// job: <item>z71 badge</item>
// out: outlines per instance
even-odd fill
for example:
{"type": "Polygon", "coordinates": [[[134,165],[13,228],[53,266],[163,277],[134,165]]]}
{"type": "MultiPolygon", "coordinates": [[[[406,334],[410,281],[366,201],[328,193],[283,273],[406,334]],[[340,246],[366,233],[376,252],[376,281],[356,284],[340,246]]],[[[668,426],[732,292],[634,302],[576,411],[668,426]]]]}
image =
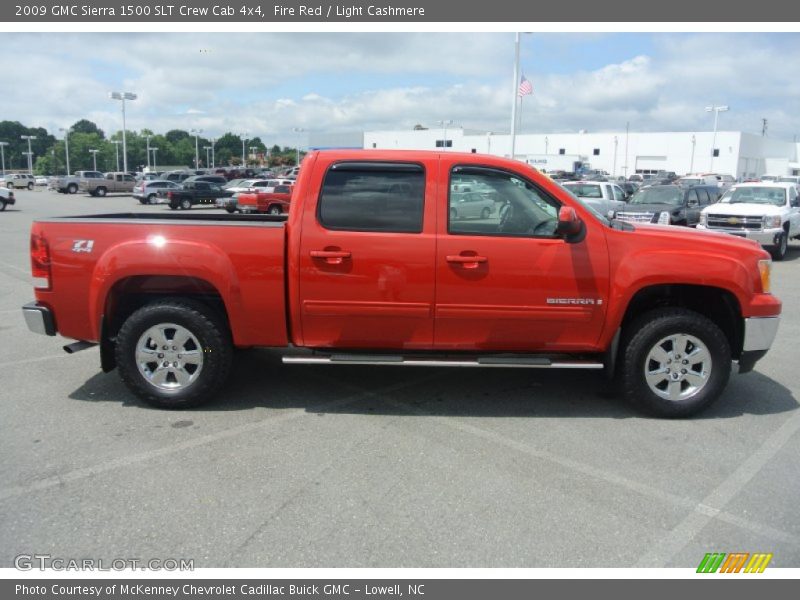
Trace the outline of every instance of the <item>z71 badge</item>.
{"type": "Polygon", "coordinates": [[[74,240],[73,242],[72,251],[78,253],[84,252],[87,253],[91,253],[93,248],[94,240],[74,240]]]}

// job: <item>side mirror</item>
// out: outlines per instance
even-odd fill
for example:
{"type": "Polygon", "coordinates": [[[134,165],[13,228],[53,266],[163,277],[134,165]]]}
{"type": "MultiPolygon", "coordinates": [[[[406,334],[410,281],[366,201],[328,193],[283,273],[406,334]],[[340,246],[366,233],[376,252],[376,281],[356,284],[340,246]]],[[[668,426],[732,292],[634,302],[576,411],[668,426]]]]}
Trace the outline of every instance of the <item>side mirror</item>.
{"type": "Polygon", "coordinates": [[[582,222],[578,216],[574,208],[566,206],[562,206],[559,210],[557,230],[557,234],[563,237],[568,238],[576,235],[582,231],[582,222]]]}

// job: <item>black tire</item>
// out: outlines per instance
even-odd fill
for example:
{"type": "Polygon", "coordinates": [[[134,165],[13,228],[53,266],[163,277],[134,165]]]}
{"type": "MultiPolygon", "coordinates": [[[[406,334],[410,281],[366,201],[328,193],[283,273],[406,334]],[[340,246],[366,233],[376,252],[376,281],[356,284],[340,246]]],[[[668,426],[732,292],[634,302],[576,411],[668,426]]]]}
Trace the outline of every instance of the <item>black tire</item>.
{"type": "Polygon", "coordinates": [[[14,188],[13,182],[8,181],[6,184],[7,189],[11,190],[15,189],[14,188]]]}
{"type": "Polygon", "coordinates": [[[145,198],[140,198],[138,199],[140,203],[140,204],[144,205],[148,204],[148,200],[145,198]]]}
{"type": "Polygon", "coordinates": [[[146,201],[147,204],[152,205],[156,203],[156,201],[157,195],[152,193],[147,196],[146,201]]]}
{"type": "Polygon", "coordinates": [[[490,214],[490,210],[487,206],[487,208],[484,208],[481,213],[481,218],[484,219],[484,220],[489,218],[490,214]]]}
{"type": "Polygon", "coordinates": [[[191,200],[187,199],[184,199],[180,201],[180,208],[184,210],[188,210],[192,208],[192,204],[191,200]]]}
{"type": "MultiPolygon", "coordinates": [[[[727,338],[717,325],[699,313],[681,308],[663,308],[646,312],[627,327],[627,333],[621,349],[618,375],[621,391],[626,400],[657,416],[671,418],[689,417],[706,408],[719,397],[727,383],[731,369],[731,349],[727,338]],[[687,394],[685,398],[672,400],[657,394],[646,380],[645,369],[652,369],[656,373],[657,362],[651,360],[645,364],[651,354],[666,337],[681,334],[697,339],[705,348],[710,359],[708,363],[701,364],[699,372],[696,364],[685,364],[686,357],[673,347],[663,355],[669,356],[668,374],[662,374],[666,387],[660,393],[668,394],[672,383],[669,378],[679,377],[679,381],[674,382],[678,390],[687,394]],[[705,383],[693,393],[690,376],[699,376],[707,365],[705,383]],[[689,369],[689,376],[685,380],[684,375],[689,369]]],[[[686,345],[685,349],[698,347],[686,345]]],[[[664,351],[665,345],[659,348],[664,351]]]]}
{"type": "Polygon", "coordinates": [[[231,367],[233,349],[229,331],[223,320],[204,304],[185,298],[167,298],[156,301],[141,308],[129,316],[122,326],[117,336],[115,351],[116,360],[122,382],[140,399],[153,407],[168,409],[182,409],[197,406],[211,399],[225,383],[231,367]],[[137,346],[142,336],[151,328],[160,324],[173,324],[185,328],[198,340],[202,356],[202,367],[196,379],[180,389],[164,390],[149,382],[140,370],[136,360],[137,346]]]}
{"type": "Polygon", "coordinates": [[[777,242],[773,248],[770,253],[774,261],[782,261],[785,257],[787,253],[788,247],[788,234],[784,232],[780,234],[777,242]]]}
{"type": "Polygon", "coordinates": [[[278,205],[273,205],[268,208],[268,209],[267,213],[271,215],[280,215],[282,214],[282,210],[280,206],[278,205]]]}
{"type": "Polygon", "coordinates": [[[67,189],[67,193],[71,194],[75,194],[78,190],[78,186],[75,184],[69,184],[68,188],[67,189]]]}
{"type": "Polygon", "coordinates": [[[0,212],[5,211],[6,207],[6,202],[2,201],[0,203],[0,212]]]}
{"type": "Polygon", "coordinates": [[[233,214],[236,212],[236,208],[232,206],[229,205],[225,207],[225,209],[229,214],[233,214]]]}
{"type": "Polygon", "coordinates": [[[169,207],[172,210],[176,210],[178,207],[178,205],[170,202],[169,207]]]}
{"type": "Polygon", "coordinates": [[[107,189],[104,187],[99,187],[95,190],[95,194],[100,197],[104,197],[107,193],[107,189]]]}
{"type": "Polygon", "coordinates": [[[28,182],[27,187],[28,190],[30,191],[34,189],[34,183],[32,182],[28,182]]]}

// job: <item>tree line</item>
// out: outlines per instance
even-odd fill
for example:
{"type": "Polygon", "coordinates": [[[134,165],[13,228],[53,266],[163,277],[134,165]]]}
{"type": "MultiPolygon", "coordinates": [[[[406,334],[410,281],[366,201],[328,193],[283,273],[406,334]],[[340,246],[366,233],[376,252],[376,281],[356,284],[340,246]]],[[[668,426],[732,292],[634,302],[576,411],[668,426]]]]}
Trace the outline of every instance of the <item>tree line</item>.
{"type": "MultiPolygon", "coordinates": [[[[43,128],[29,128],[16,121],[0,121],[0,142],[8,143],[3,148],[6,171],[28,171],[28,141],[20,136],[33,136],[37,139],[30,140],[34,174],[53,175],[66,173],[66,151],[63,130],[54,135],[43,128]]],[[[145,128],[140,131],[126,131],[126,141],[129,170],[139,170],[148,165],[181,166],[195,168],[195,135],[189,132],[177,129],[159,135],[145,128]],[[156,150],[147,156],[148,138],[150,148],[156,150]]],[[[69,171],[94,169],[92,150],[96,150],[97,171],[117,171],[117,156],[119,156],[119,170],[123,170],[122,143],[122,132],[118,131],[108,136],[92,121],[81,119],[69,128],[69,171]]],[[[267,146],[258,136],[245,139],[245,153],[248,164],[263,166],[293,166],[296,162],[297,150],[291,147],[267,146]]],[[[239,135],[228,132],[214,141],[214,166],[238,166],[242,164],[242,139],[239,135]]],[[[198,168],[210,167],[210,152],[204,148],[212,146],[211,140],[201,135],[197,138],[198,154],[198,168]]]]}

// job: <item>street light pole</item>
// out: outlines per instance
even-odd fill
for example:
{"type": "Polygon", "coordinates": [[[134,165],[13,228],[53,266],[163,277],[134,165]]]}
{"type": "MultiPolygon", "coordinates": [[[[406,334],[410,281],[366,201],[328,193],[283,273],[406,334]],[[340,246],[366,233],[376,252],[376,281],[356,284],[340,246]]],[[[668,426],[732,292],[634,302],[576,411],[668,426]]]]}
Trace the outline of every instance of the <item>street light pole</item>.
{"type": "Polygon", "coordinates": [[[693,166],[694,162],[695,151],[696,143],[696,136],[693,134],[691,138],[692,148],[691,157],[690,168],[689,172],[690,174],[694,172],[693,166]]]}
{"type": "Polygon", "coordinates": [[[97,171],[96,155],[99,151],[96,149],[89,149],[89,152],[92,154],[93,158],[93,171],[97,171]]]}
{"type": "Polygon", "coordinates": [[[616,136],[615,135],[613,139],[614,143],[614,156],[612,174],[615,178],[616,176],[617,155],[618,147],[618,137],[616,136]]]}
{"type": "Polygon", "coordinates": [[[243,168],[246,168],[246,161],[245,148],[248,132],[244,132],[242,135],[242,164],[243,168]]]}
{"type": "Polygon", "coordinates": [[[714,151],[715,151],[718,122],[718,117],[720,112],[725,112],[729,110],[729,106],[725,105],[718,106],[716,105],[713,105],[705,107],[705,112],[714,112],[714,121],[711,152],[709,172],[713,173],[714,151]]]}
{"type": "Polygon", "coordinates": [[[66,167],[66,174],[68,177],[70,173],[69,158],[69,154],[68,137],[71,130],[70,128],[59,128],[59,130],[64,132],[65,149],[66,167]]]}
{"type": "Polygon", "coordinates": [[[157,165],[156,167],[157,162],[156,159],[158,148],[156,147],[151,147],[150,150],[153,154],[153,160],[152,167],[153,171],[157,171],[157,165]]]}
{"type": "Polygon", "coordinates": [[[151,164],[150,159],[150,148],[149,141],[152,136],[148,135],[146,137],[146,156],[148,171],[150,171],[151,164]]]}
{"type": "Polygon", "coordinates": [[[0,141],[0,160],[2,163],[2,175],[5,176],[5,169],[4,148],[6,146],[10,144],[7,142],[2,141],[1,143],[0,141]]]}
{"type": "Polygon", "coordinates": [[[28,151],[27,153],[29,174],[33,175],[32,174],[32,154],[33,156],[31,145],[31,141],[37,139],[37,136],[23,135],[19,137],[24,140],[27,140],[28,144],[28,151]]]}
{"type": "Polygon", "coordinates": [[[109,98],[116,100],[121,100],[122,104],[123,128],[123,137],[122,141],[123,145],[123,159],[124,171],[128,172],[127,159],[126,134],[126,121],[125,100],[137,100],[137,94],[130,92],[109,92],[109,98]]]}
{"type": "Polygon", "coordinates": [[[515,58],[513,74],[512,97],[511,130],[510,128],[510,157],[513,161],[515,153],[515,146],[517,115],[518,95],[520,80],[520,67],[519,63],[520,57],[520,32],[515,32],[515,58]]]}
{"type": "Polygon", "coordinates": [[[447,151],[447,126],[453,124],[453,120],[440,120],[436,121],[443,127],[443,151],[447,151]]]}
{"type": "Polygon", "coordinates": [[[111,143],[115,144],[116,158],[116,169],[118,173],[119,171],[119,144],[122,143],[118,140],[112,140],[111,143]]]}
{"type": "MultiPolygon", "coordinates": [[[[300,142],[300,136],[298,136],[298,141],[296,151],[296,165],[294,166],[299,166],[300,164],[300,148],[299,150],[300,145],[299,140],[300,142]]],[[[299,134],[305,132],[306,130],[302,128],[298,128],[296,127],[292,129],[294,132],[299,134]]]]}
{"type": "Polygon", "coordinates": [[[210,154],[211,146],[204,146],[204,150],[206,151],[206,164],[210,166],[211,168],[210,154]]]}
{"type": "Polygon", "coordinates": [[[215,146],[216,138],[211,138],[210,143],[211,141],[211,167],[214,168],[215,166],[215,146]]]}
{"type": "Polygon", "coordinates": [[[190,133],[193,133],[195,137],[195,169],[199,169],[199,154],[198,137],[201,132],[202,134],[202,129],[192,129],[190,133]]]}

